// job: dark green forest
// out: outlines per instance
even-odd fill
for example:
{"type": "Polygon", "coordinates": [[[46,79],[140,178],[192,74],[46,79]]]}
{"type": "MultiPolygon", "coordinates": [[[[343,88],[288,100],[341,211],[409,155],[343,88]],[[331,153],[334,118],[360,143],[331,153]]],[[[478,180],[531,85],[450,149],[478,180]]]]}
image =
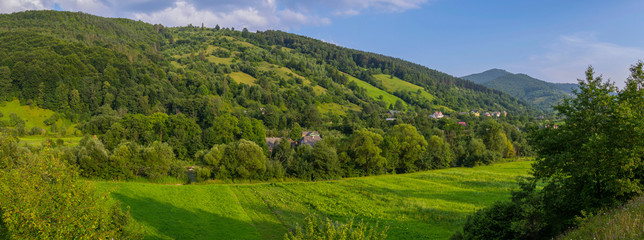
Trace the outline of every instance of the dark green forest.
{"type": "MultiPolygon", "coordinates": [[[[279,31],[251,32],[245,29],[207,28],[192,26],[170,28],[126,19],[109,19],[82,13],[47,11],[29,11],[0,15],[0,70],[1,100],[19,99],[22,104],[54,110],[57,114],[41,129],[26,129],[18,118],[0,123],[6,138],[39,135],[50,139],[60,158],[78,167],[83,177],[121,180],[142,177],[154,180],[168,176],[183,179],[187,168],[195,172],[197,182],[212,179],[281,179],[289,177],[311,180],[389,173],[400,173],[454,166],[472,166],[491,163],[507,157],[524,156],[532,153],[523,134],[535,112],[533,108],[507,94],[403,60],[345,48],[313,39],[279,31]],[[86,135],[76,147],[52,140],[69,133],[62,132],[53,123],[58,118],[68,119],[77,124],[80,131],[73,134],[86,135]],[[370,90],[360,87],[350,76],[399,99],[394,102],[368,95],[370,90]],[[415,89],[391,89],[382,75],[419,86],[415,89]],[[501,117],[474,117],[470,111],[507,111],[509,115],[501,117]],[[436,111],[444,111],[450,118],[434,119],[428,117],[436,111]],[[281,138],[267,146],[267,137],[281,138]],[[304,136],[303,132],[314,133],[321,136],[304,136]]],[[[25,148],[16,142],[16,149],[25,148]]]]}

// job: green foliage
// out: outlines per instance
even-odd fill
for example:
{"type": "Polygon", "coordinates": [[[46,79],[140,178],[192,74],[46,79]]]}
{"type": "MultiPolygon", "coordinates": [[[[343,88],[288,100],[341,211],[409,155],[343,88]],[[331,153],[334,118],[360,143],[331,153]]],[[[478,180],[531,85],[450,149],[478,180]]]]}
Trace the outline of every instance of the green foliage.
{"type": "MultiPolygon", "coordinates": [[[[385,168],[387,161],[387,159],[382,156],[380,146],[383,141],[383,136],[365,129],[361,129],[353,134],[350,140],[349,147],[349,156],[352,162],[356,165],[354,169],[364,169],[367,175],[382,173],[385,168]]],[[[346,163],[344,164],[350,165],[350,163],[346,163]]]]}
{"type": "Polygon", "coordinates": [[[455,159],[454,153],[451,148],[450,145],[441,138],[437,136],[431,136],[428,142],[428,146],[425,155],[421,161],[423,162],[423,169],[437,169],[451,167],[455,159]]]}
{"type": "Polygon", "coordinates": [[[497,226],[510,225],[514,238],[527,239],[540,239],[551,238],[574,226],[600,210],[618,205],[641,193],[644,188],[641,179],[644,174],[644,162],[642,162],[644,143],[642,136],[644,109],[642,105],[644,101],[644,63],[639,62],[631,68],[631,74],[624,89],[618,91],[612,83],[603,81],[601,77],[595,77],[592,67],[587,68],[585,80],[579,80],[579,88],[574,91],[576,98],[567,98],[555,108],[561,115],[564,122],[557,127],[552,125],[546,126],[534,132],[532,137],[538,157],[533,167],[533,177],[522,183],[521,191],[514,192],[512,201],[501,208],[489,209],[472,217],[472,226],[479,226],[471,229],[466,227],[464,233],[454,237],[479,238],[491,237],[482,234],[481,226],[497,226]],[[536,184],[543,184],[543,188],[537,192],[536,184]],[[505,214],[507,209],[512,214],[505,214]]]}
{"type": "Polygon", "coordinates": [[[426,149],[427,143],[423,136],[419,134],[416,128],[409,124],[400,124],[395,126],[386,134],[383,149],[387,155],[388,162],[390,166],[390,169],[394,169],[398,172],[413,172],[418,170],[418,163],[426,149]]]}
{"type": "Polygon", "coordinates": [[[128,213],[123,213],[119,206],[110,201],[108,195],[96,193],[93,186],[86,181],[78,179],[77,174],[66,164],[60,161],[52,154],[50,149],[43,149],[39,154],[28,154],[19,156],[16,164],[11,164],[0,170],[0,192],[3,196],[0,200],[0,210],[3,214],[0,226],[0,236],[4,235],[9,239],[108,239],[112,238],[127,239],[136,237],[128,231],[130,219],[128,213]]]}
{"type": "Polygon", "coordinates": [[[640,181],[644,167],[641,156],[644,150],[644,143],[641,138],[644,127],[642,103],[643,76],[641,62],[632,68],[632,74],[627,83],[626,88],[616,94],[616,89],[611,83],[605,82],[599,77],[595,77],[592,67],[587,70],[585,80],[579,82],[579,89],[575,91],[576,97],[566,100],[555,108],[564,117],[564,124],[558,128],[545,128],[535,134],[536,151],[541,160],[536,163],[534,175],[537,179],[548,183],[543,190],[545,207],[547,211],[548,221],[558,233],[574,223],[572,219],[582,211],[593,212],[603,207],[611,206],[629,199],[642,191],[644,187],[640,181]]]}
{"type": "Polygon", "coordinates": [[[296,230],[285,235],[284,239],[287,240],[324,239],[336,239],[359,240],[375,240],[386,239],[388,227],[381,229],[379,228],[378,224],[371,226],[361,221],[361,222],[354,223],[353,219],[346,223],[334,222],[327,218],[323,220],[316,216],[307,216],[302,227],[297,227],[296,230]]]}

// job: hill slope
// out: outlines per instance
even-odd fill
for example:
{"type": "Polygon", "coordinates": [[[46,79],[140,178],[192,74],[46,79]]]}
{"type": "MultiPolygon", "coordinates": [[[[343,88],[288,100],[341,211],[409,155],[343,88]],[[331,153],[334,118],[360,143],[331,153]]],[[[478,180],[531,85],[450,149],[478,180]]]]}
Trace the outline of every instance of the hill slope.
{"type": "Polygon", "coordinates": [[[562,235],[556,239],[565,240],[588,239],[604,239],[608,240],[619,239],[644,239],[644,196],[639,196],[623,206],[590,218],[581,226],[562,235]]]}
{"type": "MultiPolygon", "coordinates": [[[[22,100],[34,100],[40,106],[57,111],[65,111],[59,101],[70,97],[57,95],[55,89],[61,87],[78,90],[83,105],[69,110],[88,117],[96,114],[99,107],[106,104],[115,110],[125,108],[131,113],[149,113],[160,107],[170,110],[186,108],[177,100],[207,94],[222,95],[221,82],[228,76],[235,82],[252,88],[256,80],[264,75],[270,84],[261,86],[261,95],[269,95],[267,90],[280,79],[308,84],[318,96],[322,94],[335,95],[336,103],[344,104],[341,99],[360,105],[375,103],[380,99],[365,98],[343,88],[346,83],[339,72],[346,73],[395,96],[393,89],[374,84],[378,74],[388,74],[418,86],[425,96],[435,96],[435,99],[419,99],[403,98],[407,103],[423,108],[465,110],[470,109],[505,110],[524,115],[530,108],[507,95],[416,64],[385,56],[348,49],[309,38],[277,31],[269,31],[254,33],[224,29],[207,29],[195,27],[168,28],[125,19],[103,18],[81,13],[46,11],[28,11],[19,13],[0,15],[0,33],[3,64],[10,68],[14,84],[11,95],[22,100]],[[42,96],[36,95],[40,84],[48,91],[42,96]],[[29,72],[36,72],[39,78],[34,80],[29,72]],[[76,69],[67,67],[68,63],[75,63],[76,69]],[[177,81],[180,74],[186,81],[177,81]],[[110,86],[100,86],[107,81],[110,86]],[[125,91],[124,86],[135,91],[125,91]],[[146,97],[148,102],[139,102],[146,97]],[[331,94],[325,91],[333,88],[331,94]]],[[[279,90],[290,88],[299,92],[299,86],[276,84],[271,99],[281,98],[279,90]]],[[[278,104],[259,98],[241,106],[256,102],[261,105],[278,104]]]]}
{"type": "Polygon", "coordinates": [[[566,96],[571,96],[572,89],[576,88],[577,84],[559,84],[546,82],[529,76],[525,74],[516,74],[510,73],[504,70],[496,69],[492,69],[487,71],[462,77],[463,78],[483,85],[490,88],[499,90],[525,101],[542,110],[548,111],[552,110],[551,106],[557,103],[566,96]]]}
{"type": "Polygon", "coordinates": [[[513,180],[518,176],[527,174],[532,162],[513,162],[473,168],[456,168],[408,174],[357,178],[335,181],[229,185],[193,185],[181,186],[134,183],[97,182],[99,188],[113,190],[112,196],[130,208],[132,216],[142,227],[147,239],[208,239],[233,237],[237,239],[281,239],[288,229],[292,229],[311,213],[337,220],[345,221],[355,216],[355,220],[390,226],[387,239],[446,239],[463,224],[467,215],[477,209],[490,205],[495,201],[509,197],[509,190],[517,187],[513,180]]]}

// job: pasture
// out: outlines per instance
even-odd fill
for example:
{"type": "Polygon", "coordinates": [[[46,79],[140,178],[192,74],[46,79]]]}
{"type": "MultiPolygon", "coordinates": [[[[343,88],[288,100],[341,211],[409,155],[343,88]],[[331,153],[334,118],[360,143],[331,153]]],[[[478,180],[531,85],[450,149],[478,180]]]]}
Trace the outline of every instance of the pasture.
{"type": "Polygon", "coordinates": [[[390,104],[395,105],[396,101],[400,100],[405,106],[407,105],[403,100],[396,96],[390,93],[380,89],[368,83],[345,73],[349,81],[353,81],[360,87],[365,89],[368,96],[374,99],[379,100],[381,95],[382,96],[382,100],[390,104]]]}
{"type": "Polygon", "coordinates": [[[130,209],[132,216],[139,225],[147,239],[281,239],[288,230],[292,229],[310,214],[342,221],[352,219],[389,226],[388,239],[446,239],[464,224],[467,215],[496,201],[509,198],[510,190],[517,188],[515,177],[528,174],[532,161],[519,161],[472,168],[454,168],[407,174],[375,176],[318,182],[296,182],[244,184],[168,185],[142,183],[96,182],[98,189],[112,191],[111,196],[130,209]]]}

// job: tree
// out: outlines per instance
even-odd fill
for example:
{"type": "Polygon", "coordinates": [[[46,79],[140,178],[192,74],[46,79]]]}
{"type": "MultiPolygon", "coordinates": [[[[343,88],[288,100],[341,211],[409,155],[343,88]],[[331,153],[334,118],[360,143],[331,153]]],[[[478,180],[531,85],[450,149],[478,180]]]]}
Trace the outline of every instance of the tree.
{"type": "Polygon", "coordinates": [[[352,135],[348,146],[351,158],[359,168],[365,172],[368,175],[379,173],[385,168],[387,159],[382,156],[380,146],[383,141],[383,137],[379,134],[370,131],[366,129],[362,129],[357,131],[352,135]]]}
{"type": "Polygon", "coordinates": [[[386,135],[387,143],[384,147],[383,150],[390,153],[388,161],[395,164],[393,167],[395,168],[397,172],[412,172],[417,171],[418,167],[417,164],[425,151],[427,146],[427,142],[421,134],[420,135],[415,127],[409,124],[400,124],[393,127],[386,135]]]}
{"type": "Polygon", "coordinates": [[[450,147],[448,143],[444,141],[441,137],[434,135],[430,137],[428,143],[427,150],[423,159],[425,169],[434,169],[445,168],[450,167],[454,159],[454,154],[450,147]]]}
{"type": "Polygon", "coordinates": [[[292,127],[290,131],[290,137],[293,141],[297,141],[302,138],[302,129],[298,123],[296,122],[294,122],[292,127]]]}
{"type": "Polygon", "coordinates": [[[534,173],[536,180],[545,182],[543,193],[547,221],[555,232],[560,232],[574,223],[573,218],[583,211],[594,212],[601,208],[624,202],[644,190],[644,185],[640,180],[644,174],[644,163],[642,159],[644,148],[642,140],[644,124],[643,119],[642,98],[644,89],[642,85],[642,64],[641,62],[631,68],[632,73],[624,90],[618,91],[611,82],[606,82],[600,77],[595,77],[592,67],[587,68],[585,80],[579,80],[579,88],[574,91],[574,98],[567,98],[555,108],[563,118],[564,123],[557,128],[545,128],[536,132],[534,136],[538,162],[534,166],[534,173]]]}
{"type": "Polygon", "coordinates": [[[0,101],[3,100],[9,100],[10,95],[12,87],[12,85],[11,72],[9,68],[5,66],[0,66],[0,101]]]}
{"type": "Polygon", "coordinates": [[[244,179],[258,179],[266,170],[266,158],[260,146],[248,140],[242,139],[237,142],[228,145],[223,160],[223,165],[228,169],[234,172],[236,177],[244,179]]]}
{"type": "Polygon", "coordinates": [[[341,168],[340,163],[338,160],[336,149],[325,141],[324,140],[315,144],[312,150],[310,157],[310,162],[311,162],[315,172],[314,177],[315,180],[322,179],[328,179],[339,178],[341,174],[341,168]]]}
{"type": "Polygon", "coordinates": [[[143,173],[149,178],[153,180],[157,180],[167,175],[170,170],[172,162],[174,159],[174,154],[172,148],[168,144],[155,141],[149,146],[143,149],[142,155],[143,167],[143,173]]]}
{"type": "Polygon", "coordinates": [[[127,213],[123,213],[120,206],[113,204],[114,200],[110,199],[109,193],[98,194],[90,183],[79,178],[72,168],[55,156],[48,147],[35,154],[30,153],[20,156],[16,164],[0,170],[0,213],[0,236],[9,239],[131,239],[137,237],[130,232],[128,226],[131,219],[127,213]]]}
{"type": "Polygon", "coordinates": [[[77,152],[78,164],[81,170],[81,175],[85,177],[97,177],[105,179],[110,179],[111,173],[109,172],[108,161],[109,154],[104,147],[103,143],[95,137],[89,136],[91,135],[86,135],[79,143],[77,148],[77,152]]]}

